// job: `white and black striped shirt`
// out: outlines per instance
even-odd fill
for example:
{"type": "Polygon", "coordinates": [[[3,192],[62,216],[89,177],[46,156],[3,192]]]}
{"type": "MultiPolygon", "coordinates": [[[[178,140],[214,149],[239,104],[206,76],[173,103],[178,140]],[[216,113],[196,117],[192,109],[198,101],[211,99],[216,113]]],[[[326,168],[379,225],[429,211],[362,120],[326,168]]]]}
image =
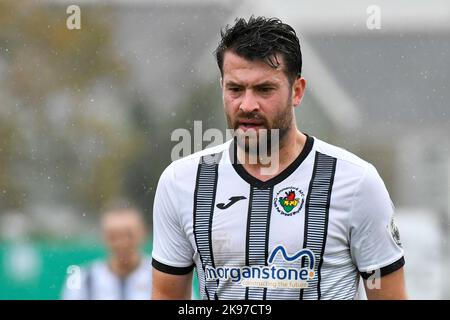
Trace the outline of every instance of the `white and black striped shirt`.
{"type": "Polygon", "coordinates": [[[282,172],[270,180],[263,182],[248,174],[241,164],[231,161],[234,148],[232,141],[200,152],[172,163],[161,176],[156,193],[154,207],[154,227],[153,266],[160,271],[173,274],[187,274],[196,266],[202,299],[355,299],[360,275],[367,278],[374,269],[384,275],[401,268],[404,264],[403,253],[393,218],[394,208],[382,179],[372,165],[349,152],[308,135],[306,144],[297,159],[282,172]]]}
{"type": "Polygon", "coordinates": [[[150,268],[150,257],[143,257],[138,267],[125,278],[120,277],[113,272],[105,260],[98,260],[81,269],[81,277],[79,283],[75,286],[69,284],[69,277],[67,280],[63,289],[62,299],[67,300],[147,300],[151,299],[152,283],[152,274],[150,268]]]}

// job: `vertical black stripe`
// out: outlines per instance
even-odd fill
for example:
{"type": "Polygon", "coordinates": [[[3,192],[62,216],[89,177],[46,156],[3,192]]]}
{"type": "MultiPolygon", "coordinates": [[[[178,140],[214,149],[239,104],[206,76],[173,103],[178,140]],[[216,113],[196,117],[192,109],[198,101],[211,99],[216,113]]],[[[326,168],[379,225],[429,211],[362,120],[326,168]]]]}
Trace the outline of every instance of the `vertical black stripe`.
{"type": "MultiPolygon", "coordinates": [[[[250,243],[250,231],[251,217],[253,198],[253,189],[254,188],[250,187],[250,192],[248,206],[247,219],[246,238],[245,259],[245,265],[248,266],[250,265],[249,259],[250,243]]],[[[249,299],[248,295],[249,293],[248,287],[246,287],[245,294],[245,300],[249,299]]]]}
{"type": "MultiPolygon", "coordinates": [[[[215,183],[214,184],[213,195],[214,195],[212,203],[211,201],[210,211],[210,215],[208,231],[209,236],[209,240],[210,254],[212,266],[215,267],[214,256],[212,243],[212,230],[213,216],[215,200],[216,195],[217,191],[218,171],[218,165],[216,165],[216,170],[214,170],[214,179],[215,183]]],[[[214,299],[218,301],[217,289],[214,291],[214,299]]],[[[219,285],[219,280],[217,280],[216,283],[216,289],[219,285]]]]}
{"type": "MultiPolygon", "coordinates": [[[[267,262],[269,253],[269,246],[270,230],[271,214],[271,210],[269,210],[268,217],[267,216],[266,232],[265,251],[265,256],[264,260],[265,262],[265,266],[269,265],[268,264],[267,262]]],[[[263,300],[267,300],[267,288],[268,287],[264,288],[263,299],[263,300]]],[[[270,197],[269,195],[270,200],[271,202],[273,198],[273,194],[274,188],[271,188],[270,191],[270,197]]],[[[271,209],[272,207],[272,202],[271,203],[271,209]]]]}
{"type": "MultiPolygon", "coordinates": [[[[197,209],[198,189],[198,183],[200,175],[202,159],[198,165],[196,179],[196,184],[194,192],[193,218],[194,224],[193,229],[195,242],[197,248],[199,247],[197,239],[196,226],[197,216],[197,212],[196,207],[197,209]]],[[[205,294],[206,294],[208,300],[211,300],[206,285],[206,274],[205,277],[202,282],[200,278],[199,279],[199,285],[201,285],[203,281],[205,294]]],[[[201,254],[199,255],[202,266],[205,275],[205,266],[202,255],[201,254]]]]}
{"type": "Polygon", "coordinates": [[[251,218],[253,199],[253,189],[254,188],[250,187],[250,192],[248,206],[247,218],[246,235],[246,249],[245,262],[246,266],[249,266],[250,264],[249,260],[250,242],[250,232],[251,218]]]}
{"type": "Polygon", "coordinates": [[[194,207],[193,211],[194,221],[194,235],[196,244],[200,257],[204,274],[203,284],[206,295],[208,299],[218,299],[217,294],[218,280],[206,280],[206,266],[215,267],[212,240],[212,229],[214,206],[217,188],[218,172],[218,164],[221,158],[221,154],[214,154],[202,157],[198,166],[196,184],[194,194],[194,207]]]}
{"type": "MultiPolygon", "coordinates": [[[[246,266],[261,265],[267,265],[269,232],[270,217],[272,208],[272,204],[273,186],[262,188],[255,186],[251,186],[251,193],[249,199],[249,205],[247,225],[246,246],[246,266]]],[[[257,299],[258,300],[265,299],[267,288],[251,287],[247,287],[246,290],[245,298],[251,300],[257,299]]]]}
{"type": "Polygon", "coordinates": [[[120,292],[119,295],[120,296],[119,300],[125,300],[127,299],[126,292],[126,285],[127,283],[125,278],[120,278],[119,281],[120,292]]]}
{"type": "Polygon", "coordinates": [[[93,266],[88,266],[86,272],[87,272],[86,279],[86,291],[87,293],[86,300],[93,300],[93,283],[92,285],[93,280],[92,278],[93,266]]]}
{"type": "MultiPolygon", "coordinates": [[[[323,256],[325,249],[328,228],[328,224],[330,201],[336,166],[336,158],[331,157],[316,151],[315,157],[315,161],[311,180],[306,201],[305,210],[304,243],[303,247],[309,249],[314,253],[315,261],[314,270],[316,274],[314,278],[308,281],[309,287],[305,289],[300,289],[300,299],[308,298],[309,299],[321,299],[321,293],[320,283],[321,279],[321,269],[323,262],[323,256]]],[[[302,258],[302,267],[305,266],[306,260],[302,258]]]]}
{"type": "MultiPolygon", "coordinates": [[[[309,186],[305,206],[305,214],[304,231],[303,248],[306,248],[309,224],[309,218],[308,220],[309,212],[310,200],[310,196],[312,193],[313,182],[315,179],[317,172],[317,167],[316,165],[318,156],[318,152],[315,153],[315,158],[313,170],[312,175],[309,186]]],[[[302,269],[305,265],[306,261],[304,256],[302,259],[301,265],[302,269]]],[[[303,294],[304,290],[300,288],[300,300],[303,300],[303,294]]]]}
{"type": "MultiPolygon", "coordinates": [[[[194,234],[195,244],[198,249],[197,233],[196,231],[197,227],[197,212],[196,207],[197,209],[198,188],[198,182],[200,178],[200,172],[202,160],[200,160],[200,161],[197,168],[197,175],[195,179],[194,200],[194,207],[192,211],[194,216],[193,220],[194,222],[194,234]]],[[[206,296],[209,300],[211,300],[209,296],[208,288],[206,288],[206,275],[205,275],[205,279],[202,280],[206,296]]],[[[200,253],[200,261],[202,264],[203,274],[205,274],[205,264],[203,261],[203,257],[200,253]]],[[[200,279],[199,277],[199,285],[202,285],[200,279]]]]}
{"type": "Polygon", "coordinates": [[[318,300],[322,299],[321,298],[321,269],[323,262],[323,258],[327,240],[328,231],[329,213],[331,197],[332,188],[333,186],[336,168],[337,159],[333,157],[331,167],[332,165],[331,171],[332,169],[329,185],[327,196],[326,212],[325,219],[325,225],[323,241],[322,248],[320,256],[320,260],[318,268],[318,300]]]}

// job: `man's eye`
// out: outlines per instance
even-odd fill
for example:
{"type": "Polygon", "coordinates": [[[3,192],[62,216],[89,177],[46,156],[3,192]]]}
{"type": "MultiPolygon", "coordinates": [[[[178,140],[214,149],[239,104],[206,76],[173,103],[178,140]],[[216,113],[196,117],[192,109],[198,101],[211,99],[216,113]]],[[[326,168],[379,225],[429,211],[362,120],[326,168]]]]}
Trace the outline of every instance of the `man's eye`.
{"type": "Polygon", "coordinates": [[[273,90],[273,88],[271,87],[262,87],[258,89],[258,91],[263,93],[267,93],[273,90]]]}
{"type": "Polygon", "coordinates": [[[229,90],[233,92],[237,92],[241,91],[241,88],[237,87],[229,87],[229,90]]]}

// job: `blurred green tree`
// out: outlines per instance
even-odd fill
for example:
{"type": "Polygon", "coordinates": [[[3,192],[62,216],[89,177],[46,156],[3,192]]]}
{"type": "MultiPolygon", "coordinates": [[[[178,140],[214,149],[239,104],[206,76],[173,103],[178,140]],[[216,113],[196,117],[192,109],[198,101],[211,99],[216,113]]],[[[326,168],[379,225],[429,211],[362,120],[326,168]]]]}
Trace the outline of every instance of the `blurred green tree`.
{"type": "Polygon", "coordinates": [[[98,107],[93,98],[88,99],[97,85],[110,85],[114,91],[121,87],[126,77],[126,66],[116,54],[112,42],[112,11],[107,5],[85,6],[82,12],[82,30],[67,30],[65,6],[39,3],[32,1],[1,1],[0,6],[0,68],[4,69],[0,78],[3,99],[0,112],[0,161],[2,168],[0,176],[0,209],[20,209],[36,202],[61,202],[75,207],[81,211],[98,209],[103,201],[120,195],[121,189],[120,177],[126,165],[127,158],[136,148],[127,129],[126,117],[123,123],[111,121],[98,107]]]}

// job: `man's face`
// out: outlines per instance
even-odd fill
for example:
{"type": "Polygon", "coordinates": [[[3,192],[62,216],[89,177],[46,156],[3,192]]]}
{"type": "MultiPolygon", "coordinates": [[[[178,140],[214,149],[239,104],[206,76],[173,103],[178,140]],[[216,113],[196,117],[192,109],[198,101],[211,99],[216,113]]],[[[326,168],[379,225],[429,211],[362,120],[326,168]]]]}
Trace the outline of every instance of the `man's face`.
{"type": "Polygon", "coordinates": [[[145,237],[145,228],[141,220],[138,215],[131,211],[124,210],[123,212],[115,212],[107,213],[102,221],[102,225],[104,240],[106,245],[113,255],[123,260],[127,260],[132,255],[138,252],[141,245],[145,237]]]}
{"type": "Polygon", "coordinates": [[[251,61],[244,59],[231,51],[227,51],[224,56],[222,86],[225,112],[229,129],[235,130],[235,136],[244,135],[250,137],[245,139],[245,148],[248,152],[248,144],[251,139],[264,139],[264,130],[279,129],[280,141],[293,124],[293,105],[294,105],[292,88],[284,71],[284,62],[281,56],[276,56],[281,65],[276,69],[259,60],[251,61]],[[254,130],[253,135],[249,131],[254,130]]]}

